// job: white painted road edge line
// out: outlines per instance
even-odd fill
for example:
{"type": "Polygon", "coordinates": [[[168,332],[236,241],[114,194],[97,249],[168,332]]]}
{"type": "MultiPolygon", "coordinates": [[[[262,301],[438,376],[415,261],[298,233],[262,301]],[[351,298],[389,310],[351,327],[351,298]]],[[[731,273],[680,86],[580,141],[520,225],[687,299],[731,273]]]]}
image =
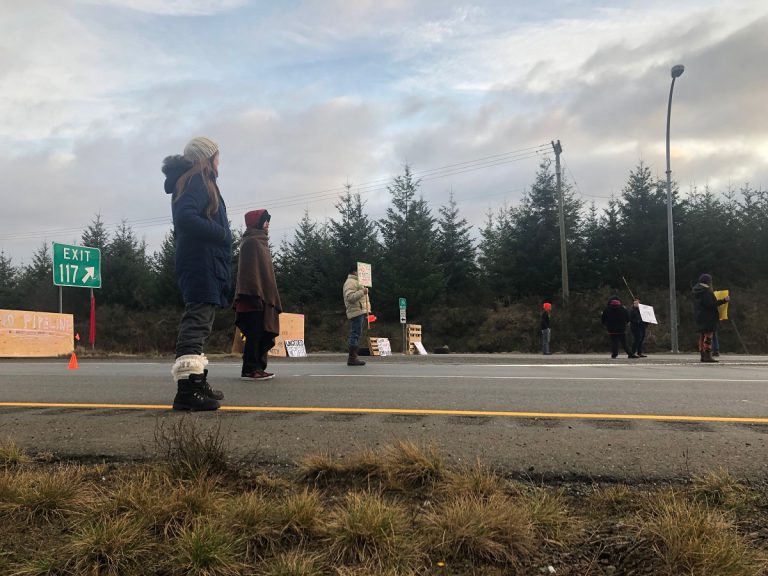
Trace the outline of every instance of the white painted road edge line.
{"type": "Polygon", "coordinates": [[[495,376],[461,375],[389,375],[362,373],[356,374],[308,374],[302,377],[319,378],[349,378],[382,379],[447,379],[492,380],[532,380],[573,381],[611,381],[634,382],[642,381],[651,382],[695,382],[768,383],[768,379],[727,379],[717,378],[713,379],[697,378],[667,378],[627,377],[582,377],[560,376],[509,376],[503,375],[495,376]]]}

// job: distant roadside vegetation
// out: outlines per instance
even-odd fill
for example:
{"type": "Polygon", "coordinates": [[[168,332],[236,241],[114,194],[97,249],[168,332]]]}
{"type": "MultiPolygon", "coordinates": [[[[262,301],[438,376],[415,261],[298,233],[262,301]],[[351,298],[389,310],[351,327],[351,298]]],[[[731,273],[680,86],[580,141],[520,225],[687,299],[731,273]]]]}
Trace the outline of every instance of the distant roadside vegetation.
{"type": "MultiPolygon", "coordinates": [[[[340,293],[350,262],[371,262],[373,271],[372,308],[378,319],[371,334],[390,338],[394,350],[401,350],[398,299],[406,297],[408,322],[421,324],[427,349],[446,344],[456,352],[529,352],[539,350],[539,313],[543,301],[552,302],[552,351],[583,353],[607,348],[598,315],[610,296],[617,293],[627,305],[632,300],[623,280],[644,303],[654,306],[660,325],[652,329],[646,346],[649,352],[669,350],[666,183],[653,177],[649,167],[641,163],[629,172],[625,187],[600,210],[566,179],[563,189],[570,291],[569,307],[562,303],[557,189],[551,165],[544,160],[520,203],[489,212],[485,224],[477,229],[466,222],[451,194],[442,206],[432,207],[420,194],[420,184],[408,167],[389,186],[391,204],[383,218],[373,221],[366,213],[364,202],[351,184],[336,202],[337,216],[316,222],[306,212],[292,238],[272,238],[278,284],[286,311],[305,314],[308,351],[343,350],[345,326],[340,293]]],[[[691,315],[690,287],[703,271],[713,275],[715,288],[731,290],[730,321],[722,324],[721,345],[722,352],[768,353],[764,300],[768,280],[768,191],[745,186],[715,192],[707,188],[674,194],[675,243],[681,350],[695,351],[697,338],[691,315]]],[[[182,304],[174,273],[174,244],[171,230],[159,250],[152,254],[127,221],[109,231],[98,214],[78,240],[57,239],[102,249],[102,288],[97,291],[97,348],[104,353],[171,353],[182,304]]],[[[50,245],[44,243],[27,264],[18,266],[0,251],[0,308],[58,311],[58,290],[52,284],[50,245]]],[[[88,334],[89,291],[67,287],[64,291],[64,312],[73,313],[79,334],[88,334]]],[[[233,313],[219,314],[209,351],[227,352],[231,346],[233,313]]],[[[234,221],[233,270],[236,265],[241,223],[234,221]]]]}

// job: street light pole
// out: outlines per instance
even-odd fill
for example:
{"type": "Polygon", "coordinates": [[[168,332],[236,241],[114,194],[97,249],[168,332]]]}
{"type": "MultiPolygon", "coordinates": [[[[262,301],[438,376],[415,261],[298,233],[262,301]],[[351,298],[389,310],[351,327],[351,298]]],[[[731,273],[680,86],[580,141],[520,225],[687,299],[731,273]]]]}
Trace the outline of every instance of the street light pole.
{"type": "Polygon", "coordinates": [[[669,273],[671,348],[672,353],[678,353],[678,327],[676,297],[676,284],[672,203],[672,193],[670,159],[670,123],[672,98],[675,80],[683,74],[684,66],[679,64],[672,67],[671,72],[672,81],[670,87],[667,116],[666,133],[666,166],[667,188],[667,215],[668,237],[668,253],[669,273]]]}

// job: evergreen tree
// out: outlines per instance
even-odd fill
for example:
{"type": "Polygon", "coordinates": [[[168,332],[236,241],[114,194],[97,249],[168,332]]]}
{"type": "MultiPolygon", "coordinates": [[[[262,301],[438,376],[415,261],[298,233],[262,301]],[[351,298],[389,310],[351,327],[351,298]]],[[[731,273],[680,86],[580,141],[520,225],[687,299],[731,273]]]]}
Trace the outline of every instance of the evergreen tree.
{"type": "Polygon", "coordinates": [[[97,248],[103,253],[109,242],[109,234],[101,218],[100,212],[98,213],[86,229],[81,236],[81,241],[83,246],[97,248]]]}
{"type": "Polygon", "coordinates": [[[738,225],[740,230],[739,238],[741,245],[734,250],[731,245],[731,254],[737,254],[740,259],[747,263],[746,282],[750,284],[759,278],[765,278],[768,271],[768,213],[768,197],[764,191],[754,189],[748,184],[744,184],[739,191],[742,199],[740,203],[740,213],[738,225]]]}
{"type": "Polygon", "coordinates": [[[341,283],[336,278],[332,283],[329,275],[330,245],[326,228],[310,220],[308,212],[305,212],[291,242],[284,242],[281,247],[279,257],[276,263],[276,275],[284,310],[305,313],[309,310],[317,311],[324,309],[324,305],[339,308],[341,283]]]}
{"type": "MultiPolygon", "coordinates": [[[[627,275],[621,250],[622,232],[619,211],[619,201],[612,197],[600,220],[602,230],[600,235],[601,241],[599,245],[602,255],[600,259],[602,264],[601,275],[595,287],[602,285],[610,286],[616,288],[622,284],[621,277],[627,275]]],[[[634,274],[628,281],[635,281],[634,274]]]]}
{"type": "Polygon", "coordinates": [[[444,281],[437,258],[435,219],[431,214],[428,204],[422,197],[416,198],[420,182],[413,178],[410,167],[406,165],[403,175],[397,175],[388,189],[392,198],[392,205],[387,209],[386,217],[379,222],[382,239],[382,253],[384,265],[379,273],[374,272],[374,287],[371,294],[376,309],[385,317],[391,318],[397,315],[397,302],[399,297],[406,297],[412,317],[416,317],[439,301],[444,292],[444,281]]]}
{"type": "Polygon", "coordinates": [[[489,210],[485,227],[481,231],[478,261],[483,282],[483,291],[484,300],[494,302],[510,303],[518,294],[517,277],[517,265],[518,259],[517,240],[514,227],[515,209],[505,206],[499,209],[495,217],[489,210]]]}
{"type": "Polygon", "coordinates": [[[577,265],[572,268],[573,286],[578,289],[586,290],[600,285],[605,269],[605,248],[603,239],[604,233],[595,203],[591,202],[582,226],[582,239],[581,248],[578,253],[577,265]]]}
{"type": "MultiPolygon", "coordinates": [[[[641,161],[635,169],[630,171],[629,179],[623,190],[619,210],[621,229],[620,244],[614,248],[622,253],[623,261],[622,272],[626,274],[633,273],[643,285],[659,286],[664,284],[668,275],[667,208],[666,182],[655,181],[652,177],[650,169],[641,161]]],[[[676,226],[680,224],[682,213],[680,205],[673,205],[676,226]]],[[[673,204],[676,200],[676,188],[673,192],[673,204]]],[[[615,284],[615,279],[609,280],[615,284]]]]}
{"type": "Polygon", "coordinates": [[[20,307],[20,302],[18,297],[17,286],[19,281],[18,274],[18,270],[13,266],[11,258],[5,255],[4,251],[0,251],[0,309],[16,309],[20,307]]]}
{"type": "Polygon", "coordinates": [[[440,218],[437,224],[437,235],[438,239],[437,262],[442,268],[446,290],[446,301],[450,306],[466,305],[474,301],[476,295],[478,270],[475,258],[475,248],[470,234],[471,227],[464,218],[459,219],[459,211],[451,191],[448,204],[439,208],[440,218]]]}
{"type": "Polygon", "coordinates": [[[24,309],[55,312],[59,311],[58,287],[54,286],[53,281],[51,248],[48,242],[43,242],[40,248],[34,253],[30,264],[23,267],[18,287],[19,301],[20,307],[24,309]]]}
{"type": "Polygon", "coordinates": [[[175,242],[173,229],[164,236],[160,249],[154,253],[151,260],[151,268],[154,279],[154,291],[152,303],[154,307],[160,308],[171,307],[182,308],[184,304],[175,271],[175,242]]]}
{"type": "MultiPolygon", "coordinates": [[[[550,161],[546,160],[540,165],[535,181],[530,190],[524,197],[521,205],[514,218],[514,232],[518,254],[517,271],[517,287],[521,294],[550,296],[558,291],[562,285],[559,219],[559,202],[555,178],[550,161]]],[[[562,189],[568,254],[575,255],[580,231],[581,215],[581,201],[575,197],[568,182],[562,181],[562,189]]]]}
{"type": "Polygon", "coordinates": [[[678,286],[682,291],[687,285],[694,284],[701,273],[708,272],[722,279],[722,271],[729,258],[729,248],[722,235],[725,223],[722,217],[723,206],[707,186],[703,192],[693,189],[684,203],[680,221],[679,235],[675,235],[675,247],[682,257],[677,259],[676,273],[679,277],[678,286]]]}
{"type": "Polygon", "coordinates": [[[337,283],[342,283],[346,277],[350,265],[355,262],[364,262],[372,264],[372,268],[377,268],[379,260],[376,224],[368,218],[363,209],[364,204],[361,200],[360,194],[352,192],[350,184],[345,184],[345,191],[335,205],[339,215],[339,219],[329,219],[329,239],[332,256],[332,260],[329,265],[330,277],[336,279],[337,283]]]}
{"type": "Polygon", "coordinates": [[[151,304],[151,280],[150,263],[146,255],[146,247],[145,242],[138,239],[127,222],[123,221],[105,249],[102,264],[102,297],[105,303],[122,306],[128,309],[145,309],[151,304]]]}

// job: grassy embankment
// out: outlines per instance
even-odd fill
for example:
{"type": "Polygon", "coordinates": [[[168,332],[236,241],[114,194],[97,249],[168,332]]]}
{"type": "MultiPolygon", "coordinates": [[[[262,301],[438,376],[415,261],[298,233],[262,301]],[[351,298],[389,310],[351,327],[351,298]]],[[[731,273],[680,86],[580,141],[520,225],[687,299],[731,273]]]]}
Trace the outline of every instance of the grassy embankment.
{"type": "Polygon", "coordinates": [[[765,574],[768,570],[768,485],[742,484],[722,469],[691,479],[640,485],[575,483],[548,486],[502,476],[482,463],[454,465],[434,448],[396,441],[377,452],[365,451],[345,460],[312,453],[289,469],[233,462],[220,426],[185,416],[155,431],[156,456],[147,461],[88,464],[58,461],[52,454],[27,454],[10,440],[0,443],[0,574],[25,575],[229,575],[252,574],[279,576],[343,575],[356,576],[436,574],[453,575],[551,574],[588,576],[628,574],[734,576],[765,574]]]}

